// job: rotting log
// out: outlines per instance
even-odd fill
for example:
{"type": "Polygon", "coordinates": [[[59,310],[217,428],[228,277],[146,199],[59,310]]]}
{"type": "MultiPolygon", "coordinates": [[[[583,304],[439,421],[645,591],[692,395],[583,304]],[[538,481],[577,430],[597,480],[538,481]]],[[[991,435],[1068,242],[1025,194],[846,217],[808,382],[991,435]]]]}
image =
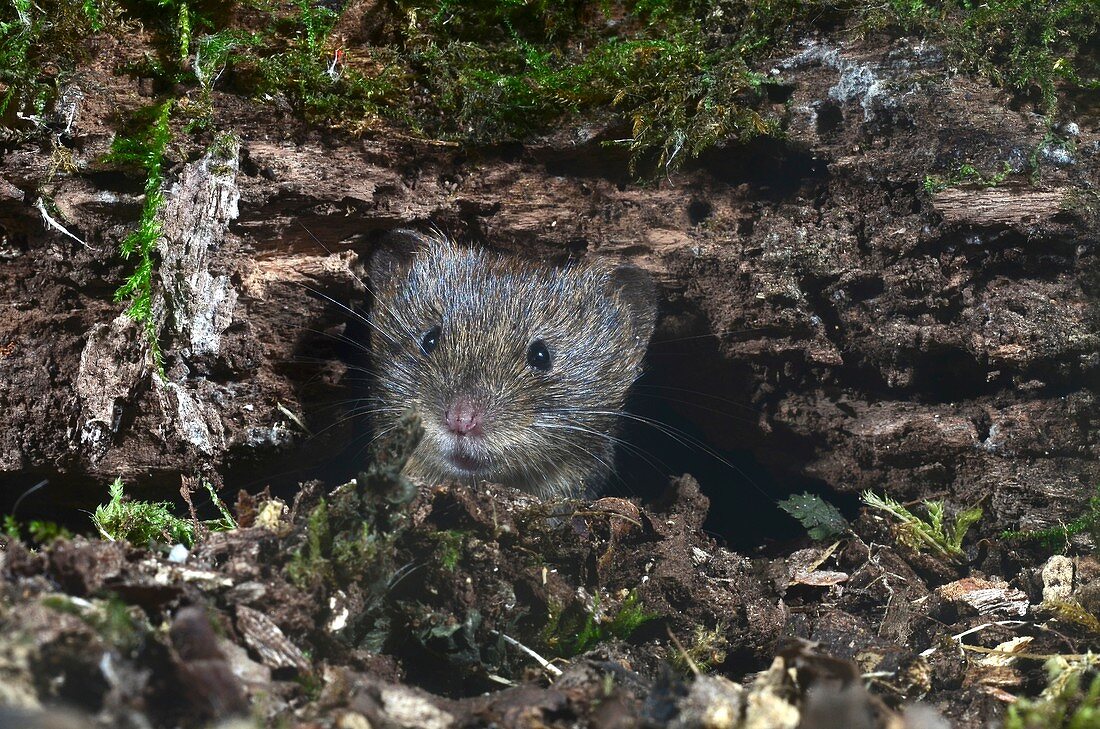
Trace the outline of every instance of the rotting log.
{"type": "MultiPolygon", "coordinates": [[[[93,161],[110,143],[114,107],[135,104],[135,91],[89,84],[71,130],[81,173],[54,175],[47,150],[23,146],[7,152],[0,173],[0,284],[7,312],[0,325],[0,470],[8,503],[43,474],[53,478],[51,498],[87,506],[102,499],[101,485],[118,475],[172,494],[180,473],[199,473],[255,488],[274,478],[294,479],[362,445],[356,420],[331,403],[362,396],[357,348],[340,338],[366,338],[351,312],[367,303],[361,264],[385,229],[433,224],[462,240],[529,256],[609,255],[637,262],[654,272],[664,289],[666,317],[654,349],[674,355],[650,368],[659,386],[705,391],[702,408],[677,405],[714,448],[749,449],[779,479],[816,479],[837,490],[888,489],[900,499],[940,492],[963,504],[988,498],[997,527],[1033,527],[1070,520],[1100,479],[1100,446],[1090,434],[1100,412],[1093,385],[1100,370],[1095,322],[1097,229],[1085,215],[1060,215],[1067,195],[1093,180],[1100,161],[1084,130],[1075,165],[1042,167],[1038,189],[948,190],[930,197],[920,187],[922,176],[965,157],[994,167],[1015,149],[1041,144],[1045,130],[1034,115],[1004,110],[1001,93],[974,80],[946,75],[931,93],[906,93],[921,82],[885,58],[852,57],[892,83],[896,95],[846,101],[836,124],[823,128],[814,112],[837,81],[837,70],[819,65],[791,68],[787,142],[725,143],[671,179],[632,182],[620,154],[561,135],[533,141],[519,154],[469,150],[379,134],[365,139],[322,134],[224,94],[212,94],[214,125],[240,138],[240,162],[211,173],[199,152],[170,170],[158,283],[165,364],[163,381],[145,357],[143,338],[110,297],[129,267],[114,252],[141,209],[138,187],[95,172],[93,161]],[[44,224],[33,203],[40,191],[55,201],[58,221],[88,242],[87,248],[44,224]],[[968,245],[989,232],[995,246],[968,245]]],[[[749,488],[734,473],[713,488],[749,488]]]]}

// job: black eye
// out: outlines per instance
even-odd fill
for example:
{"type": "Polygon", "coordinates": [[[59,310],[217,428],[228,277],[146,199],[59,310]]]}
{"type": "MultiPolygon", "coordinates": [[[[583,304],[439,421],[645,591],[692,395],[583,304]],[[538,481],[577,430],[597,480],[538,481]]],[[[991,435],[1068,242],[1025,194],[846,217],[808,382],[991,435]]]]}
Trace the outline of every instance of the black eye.
{"type": "Polygon", "coordinates": [[[436,325],[423,334],[420,344],[423,355],[430,355],[438,346],[442,331],[441,326],[436,325]]]}
{"type": "Polygon", "coordinates": [[[549,350],[543,340],[536,340],[529,345],[527,352],[527,364],[538,370],[545,371],[550,370],[551,360],[551,355],[549,350]]]}

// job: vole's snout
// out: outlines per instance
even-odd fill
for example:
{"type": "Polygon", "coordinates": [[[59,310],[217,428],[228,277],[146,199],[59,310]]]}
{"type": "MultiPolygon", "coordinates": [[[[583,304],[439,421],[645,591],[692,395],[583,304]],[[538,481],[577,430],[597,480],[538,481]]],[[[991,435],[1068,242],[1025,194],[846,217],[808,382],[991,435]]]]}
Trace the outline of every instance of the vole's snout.
{"type": "Polygon", "coordinates": [[[457,436],[481,436],[484,416],[484,411],[474,400],[467,396],[457,396],[445,410],[444,423],[448,430],[457,436]]]}

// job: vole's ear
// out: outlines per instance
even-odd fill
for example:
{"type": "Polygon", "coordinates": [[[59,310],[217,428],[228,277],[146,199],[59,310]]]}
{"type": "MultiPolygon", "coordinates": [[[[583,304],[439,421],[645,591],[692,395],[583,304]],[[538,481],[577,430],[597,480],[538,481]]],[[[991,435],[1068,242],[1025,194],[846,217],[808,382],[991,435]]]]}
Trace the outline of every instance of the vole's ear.
{"type": "Polygon", "coordinates": [[[390,279],[398,272],[408,267],[417,253],[429,246],[433,239],[426,235],[410,229],[399,229],[387,232],[371,253],[369,259],[369,278],[374,285],[390,279]]]}
{"type": "Polygon", "coordinates": [[[654,328],[657,314],[658,290],[656,285],[649,273],[639,267],[629,264],[622,264],[612,270],[610,276],[610,285],[617,294],[619,299],[628,309],[633,326],[639,337],[649,340],[654,328]]]}

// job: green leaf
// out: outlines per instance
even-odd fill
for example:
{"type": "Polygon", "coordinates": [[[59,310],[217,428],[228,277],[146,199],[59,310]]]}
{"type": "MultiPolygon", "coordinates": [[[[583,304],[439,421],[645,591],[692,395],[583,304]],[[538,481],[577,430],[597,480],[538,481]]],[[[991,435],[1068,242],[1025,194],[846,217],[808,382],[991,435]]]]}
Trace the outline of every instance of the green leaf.
{"type": "Polygon", "coordinates": [[[849,528],[849,524],[837,508],[816,495],[803,493],[778,502],[778,506],[800,522],[807,531],[810,537],[815,540],[823,540],[836,537],[846,532],[849,528]]]}

